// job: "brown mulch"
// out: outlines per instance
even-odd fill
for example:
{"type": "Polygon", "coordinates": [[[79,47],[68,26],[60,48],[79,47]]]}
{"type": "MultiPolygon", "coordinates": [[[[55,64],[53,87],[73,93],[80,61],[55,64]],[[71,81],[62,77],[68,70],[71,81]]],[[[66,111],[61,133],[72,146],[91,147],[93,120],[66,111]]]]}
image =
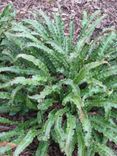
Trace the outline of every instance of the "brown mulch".
{"type": "MultiPolygon", "coordinates": [[[[83,10],[85,10],[89,12],[87,13],[92,13],[97,10],[101,10],[102,14],[107,14],[107,16],[100,26],[99,25],[98,29],[101,29],[105,27],[114,26],[117,30],[117,0],[0,0],[0,12],[9,2],[13,3],[16,10],[17,16],[17,20],[20,20],[24,18],[31,18],[32,16],[32,12],[35,12],[33,11],[41,9],[43,10],[49,15],[50,15],[54,14],[60,10],[62,10],[62,16],[65,23],[66,29],[68,26],[69,20],[71,17],[74,18],[76,26],[76,35],[77,35],[80,29],[82,14],[83,10]]],[[[49,156],[63,156],[57,146],[52,145],[50,148],[49,156]]],[[[32,156],[32,149],[31,150],[27,150],[20,156],[32,156]]],[[[4,127],[7,128],[9,127],[4,127]]],[[[74,156],[76,155],[75,153],[74,156]]]]}
{"type": "Polygon", "coordinates": [[[107,14],[107,16],[100,26],[98,27],[102,29],[103,27],[114,26],[117,30],[117,0],[0,0],[0,10],[6,6],[9,2],[13,3],[16,9],[17,15],[17,19],[19,20],[26,17],[31,18],[31,14],[36,10],[42,9],[43,10],[49,15],[54,14],[60,10],[62,10],[62,14],[63,18],[66,22],[66,27],[67,27],[70,16],[71,17],[75,19],[76,27],[76,34],[79,32],[80,28],[80,24],[83,10],[89,11],[88,12],[88,13],[92,13],[97,10],[102,10],[100,11],[104,14],[107,14]]]}

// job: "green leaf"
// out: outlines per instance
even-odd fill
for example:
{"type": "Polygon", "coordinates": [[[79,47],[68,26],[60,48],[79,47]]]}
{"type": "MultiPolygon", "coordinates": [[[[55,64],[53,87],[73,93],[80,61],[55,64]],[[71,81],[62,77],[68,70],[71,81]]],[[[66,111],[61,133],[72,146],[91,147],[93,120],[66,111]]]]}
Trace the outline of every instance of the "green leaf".
{"type": "Polygon", "coordinates": [[[0,117],[0,123],[7,124],[17,124],[17,122],[15,121],[13,121],[3,117],[0,117]]]}
{"type": "Polygon", "coordinates": [[[30,109],[38,110],[37,109],[37,105],[34,103],[27,97],[26,100],[26,106],[30,109]]]}
{"type": "Polygon", "coordinates": [[[38,67],[40,68],[38,69],[41,69],[44,73],[48,74],[48,70],[45,64],[41,61],[39,60],[41,59],[36,59],[34,56],[25,54],[19,54],[16,59],[17,61],[18,58],[22,58],[31,62],[38,67]]]}
{"type": "Polygon", "coordinates": [[[7,152],[11,150],[11,147],[7,146],[3,147],[5,146],[1,147],[0,148],[0,154],[3,155],[7,153],[7,152]]]}
{"type": "Polygon", "coordinates": [[[77,109],[78,109],[78,112],[79,118],[82,124],[83,129],[85,134],[84,133],[85,137],[85,142],[86,146],[90,146],[91,134],[91,130],[92,132],[91,128],[91,124],[87,114],[83,109],[83,105],[84,105],[82,100],[79,94],[77,93],[79,92],[74,92],[76,93],[71,93],[67,95],[67,98],[66,96],[63,102],[64,103],[71,102],[75,104],[77,109]],[[77,95],[74,95],[75,94],[77,95]]]}
{"type": "Polygon", "coordinates": [[[75,148],[71,146],[74,146],[72,145],[74,138],[73,140],[76,126],[76,119],[73,115],[67,114],[67,122],[66,135],[65,150],[66,155],[68,156],[72,156],[72,153],[74,149],[75,148]]]}
{"type": "Polygon", "coordinates": [[[85,81],[89,78],[89,74],[90,70],[91,70],[103,64],[108,63],[106,61],[102,61],[98,62],[99,61],[95,62],[92,62],[88,64],[87,64],[83,67],[81,69],[77,75],[76,75],[74,79],[74,83],[79,84],[84,81],[85,81]]]}
{"type": "Polygon", "coordinates": [[[0,69],[0,73],[3,72],[9,72],[19,74],[25,74],[27,75],[36,74],[40,72],[37,70],[29,68],[31,69],[21,69],[20,67],[16,66],[12,66],[10,67],[1,67],[0,69]]]}
{"type": "Polygon", "coordinates": [[[46,99],[44,100],[40,103],[39,103],[37,107],[38,107],[39,110],[44,110],[42,111],[46,110],[53,105],[53,101],[54,103],[53,99],[46,99]]]}
{"type": "Polygon", "coordinates": [[[55,92],[59,92],[60,88],[60,86],[58,85],[54,85],[52,86],[47,86],[39,93],[41,94],[38,94],[34,95],[28,97],[31,99],[33,99],[38,101],[38,103],[40,103],[44,100],[43,99],[47,98],[45,97],[55,92]]]}
{"type": "MultiPolygon", "coordinates": [[[[57,142],[58,142],[60,147],[62,151],[64,151],[65,145],[66,135],[62,126],[62,122],[63,118],[62,117],[63,114],[62,111],[60,116],[56,115],[58,116],[56,120],[55,127],[55,131],[57,142]]],[[[57,113],[58,113],[58,112],[57,111],[57,113]]]]}
{"type": "Polygon", "coordinates": [[[108,36],[107,38],[106,36],[106,41],[104,41],[103,45],[100,47],[99,56],[103,57],[101,56],[103,56],[105,51],[107,50],[108,51],[109,44],[112,44],[113,41],[116,37],[116,35],[114,31],[112,31],[108,36]]]}
{"type": "Polygon", "coordinates": [[[45,23],[47,26],[49,30],[49,31],[53,38],[55,37],[54,34],[54,26],[49,17],[41,10],[39,10],[39,15],[41,15],[45,21],[45,23]]]}
{"type": "Polygon", "coordinates": [[[36,135],[36,131],[32,129],[30,130],[29,130],[27,134],[24,138],[19,144],[16,149],[14,153],[14,156],[19,156],[20,153],[23,152],[23,151],[26,147],[30,145],[30,142],[31,144],[36,135]]]}
{"type": "Polygon", "coordinates": [[[116,155],[110,148],[103,144],[95,143],[94,144],[96,153],[97,152],[102,156],[108,156],[106,155],[111,156],[116,156],[116,155]]]}
{"type": "Polygon", "coordinates": [[[39,35],[45,40],[46,40],[50,39],[48,38],[48,34],[44,26],[40,23],[39,22],[39,21],[28,19],[26,19],[22,22],[24,22],[24,24],[28,25],[27,24],[32,26],[38,34],[39,35]]]}
{"type": "Polygon", "coordinates": [[[50,112],[48,118],[45,123],[42,129],[42,133],[41,136],[37,137],[39,138],[39,140],[47,141],[50,137],[51,130],[53,125],[54,125],[55,121],[55,116],[56,110],[52,110],[54,111],[50,112]]]}
{"type": "Polygon", "coordinates": [[[47,156],[48,148],[49,145],[48,142],[41,141],[38,146],[36,153],[36,156],[47,156]]]}
{"type": "Polygon", "coordinates": [[[18,77],[15,78],[15,79],[1,85],[0,88],[0,89],[10,87],[11,86],[20,84],[21,85],[35,85],[33,86],[38,85],[42,83],[47,81],[46,78],[38,75],[35,76],[32,76],[32,78],[18,77]]]}
{"type": "Polygon", "coordinates": [[[10,130],[12,131],[5,132],[1,132],[0,135],[0,140],[3,141],[9,140],[10,138],[18,136],[20,133],[16,130],[10,130]]]}
{"type": "Polygon", "coordinates": [[[4,113],[15,112],[15,113],[19,111],[20,111],[21,107],[20,109],[20,106],[12,106],[7,103],[8,104],[4,103],[6,104],[2,104],[0,107],[0,113],[4,113]]]}
{"type": "Polygon", "coordinates": [[[117,136],[116,138],[117,134],[117,130],[116,132],[117,126],[114,124],[112,124],[108,121],[107,121],[101,117],[97,116],[98,117],[94,117],[90,118],[93,128],[99,132],[104,134],[103,135],[111,141],[115,142],[116,145],[117,143],[117,136]]]}
{"type": "Polygon", "coordinates": [[[0,99],[10,99],[10,94],[7,92],[0,92],[0,99]]]}
{"type": "Polygon", "coordinates": [[[77,132],[78,146],[78,156],[86,156],[86,152],[85,141],[83,132],[81,127],[80,124],[77,128],[77,132]]]}

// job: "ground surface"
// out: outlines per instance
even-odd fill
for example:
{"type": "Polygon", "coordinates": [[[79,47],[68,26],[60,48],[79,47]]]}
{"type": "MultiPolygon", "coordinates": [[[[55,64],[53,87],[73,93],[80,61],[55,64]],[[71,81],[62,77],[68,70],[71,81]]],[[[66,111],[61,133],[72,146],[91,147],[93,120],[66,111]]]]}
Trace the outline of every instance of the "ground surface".
{"type": "MultiPolygon", "coordinates": [[[[66,29],[69,22],[68,22],[70,17],[74,18],[76,25],[76,35],[77,35],[80,29],[80,23],[82,16],[82,14],[83,10],[87,10],[90,13],[94,12],[96,10],[101,10],[101,12],[107,14],[107,17],[97,29],[101,29],[104,27],[114,26],[117,30],[117,0],[0,0],[0,12],[9,2],[13,3],[16,9],[17,16],[17,20],[20,20],[26,17],[30,18],[32,17],[31,14],[36,10],[42,9],[49,15],[56,13],[60,9],[62,10],[62,14],[63,18],[64,19],[66,24],[66,29]]],[[[50,148],[49,156],[63,156],[63,154],[61,154],[57,146],[58,145],[52,144],[50,148]]],[[[29,149],[22,154],[20,155],[23,156],[32,156],[33,151],[35,147],[36,146],[32,146],[32,148],[31,146],[29,151],[29,149]]],[[[75,152],[74,155],[75,156],[76,156],[75,152]]],[[[1,128],[0,130],[1,132],[1,128]]]]}
{"type": "Polygon", "coordinates": [[[66,26],[68,23],[68,21],[71,16],[75,19],[76,25],[76,33],[78,33],[80,26],[81,17],[83,10],[87,10],[90,13],[94,12],[96,10],[101,10],[101,12],[107,14],[107,18],[103,21],[101,27],[99,28],[107,27],[112,25],[116,27],[117,30],[117,0],[0,0],[0,11],[7,3],[11,2],[13,3],[17,11],[17,19],[21,19],[26,17],[31,18],[31,14],[36,10],[42,9],[48,13],[50,16],[50,14],[58,12],[59,9],[61,9],[63,13],[63,17],[66,22],[66,26]]]}

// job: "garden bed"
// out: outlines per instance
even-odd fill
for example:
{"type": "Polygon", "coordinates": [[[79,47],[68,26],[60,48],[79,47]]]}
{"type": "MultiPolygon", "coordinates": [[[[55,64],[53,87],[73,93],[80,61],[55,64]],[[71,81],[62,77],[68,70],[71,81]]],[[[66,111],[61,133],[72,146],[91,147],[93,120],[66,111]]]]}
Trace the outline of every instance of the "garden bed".
{"type": "MultiPolygon", "coordinates": [[[[16,17],[18,21],[21,21],[22,19],[29,18],[33,18],[32,13],[33,12],[36,10],[42,9],[44,11],[50,16],[62,10],[62,17],[65,22],[65,30],[66,36],[68,33],[68,25],[71,17],[75,22],[75,36],[77,36],[80,30],[81,26],[81,24],[82,14],[84,10],[88,11],[88,13],[92,13],[97,10],[101,10],[102,15],[103,14],[107,14],[107,16],[103,22],[99,25],[96,27],[96,31],[94,33],[94,38],[97,34],[97,33],[101,32],[103,28],[106,28],[112,26],[116,29],[117,29],[117,1],[115,0],[110,0],[112,1],[106,0],[102,0],[104,1],[98,0],[91,1],[89,0],[63,0],[65,1],[59,0],[42,0],[44,1],[36,0],[10,0],[12,1],[6,0],[1,0],[0,5],[0,11],[10,2],[12,2],[13,3],[16,10],[17,17],[16,15],[16,17]]],[[[63,155],[60,151],[58,145],[53,142],[53,143],[50,144],[49,156],[63,156],[63,155]]],[[[23,156],[32,156],[33,154],[33,150],[35,150],[37,146],[38,142],[36,139],[25,151],[25,152],[20,155],[23,156]]],[[[29,116],[36,117],[35,112],[29,115],[25,116],[20,116],[20,114],[17,116],[12,118],[12,120],[16,120],[23,121],[27,120],[29,116]]],[[[6,131],[10,130],[15,127],[1,127],[0,131],[5,131],[5,128],[6,128],[6,131]]],[[[116,150],[116,145],[112,143],[109,143],[109,146],[113,146],[111,147],[116,150]]],[[[2,114],[0,116],[9,118],[9,116],[2,114]]],[[[76,152],[74,150],[74,155],[72,156],[76,156],[76,152]]],[[[0,125],[0,126],[4,126],[5,125],[0,125]]],[[[95,112],[96,111],[92,112],[95,113],[95,112]]]]}

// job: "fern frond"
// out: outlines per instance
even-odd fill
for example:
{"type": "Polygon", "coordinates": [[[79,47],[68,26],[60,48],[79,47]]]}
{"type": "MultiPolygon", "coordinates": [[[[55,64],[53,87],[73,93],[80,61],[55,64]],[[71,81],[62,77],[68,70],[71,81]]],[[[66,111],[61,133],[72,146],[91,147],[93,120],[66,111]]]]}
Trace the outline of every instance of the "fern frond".
{"type": "Polygon", "coordinates": [[[7,124],[12,124],[10,125],[14,124],[17,124],[17,122],[13,121],[3,117],[0,117],[0,123],[7,124]]]}
{"type": "MultiPolygon", "coordinates": [[[[8,67],[1,67],[0,69],[0,73],[5,72],[9,72],[18,74],[22,74],[31,75],[39,73],[40,74],[39,70],[33,69],[29,68],[31,69],[21,69],[20,67],[16,66],[12,66],[8,67]]],[[[1,77],[0,79],[1,81],[1,77]]]]}
{"type": "Polygon", "coordinates": [[[37,137],[39,138],[39,140],[45,141],[49,141],[47,140],[51,137],[50,136],[51,129],[54,124],[55,120],[55,116],[56,110],[53,110],[53,111],[49,113],[48,117],[48,121],[47,119],[46,122],[43,127],[42,129],[42,133],[41,136],[37,137]]]}
{"type": "Polygon", "coordinates": [[[54,18],[55,20],[55,24],[54,22],[56,29],[56,36],[58,40],[57,40],[60,45],[63,45],[64,37],[65,39],[64,30],[64,23],[60,15],[56,15],[54,18]]]}
{"type": "Polygon", "coordinates": [[[13,131],[5,132],[1,132],[0,135],[0,141],[7,141],[13,137],[15,137],[19,135],[21,133],[16,130],[11,130],[13,131]]]}
{"type": "Polygon", "coordinates": [[[49,37],[47,31],[43,25],[37,21],[35,20],[26,19],[23,21],[25,25],[29,25],[30,26],[37,32],[40,37],[46,41],[50,40],[49,39],[49,37]]]}
{"type": "Polygon", "coordinates": [[[102,156],[108,156],[106,155],[111,156],[116,156],[116,154],[108,147],[102,144],[96,143],[94,143],[95,145],[94,144],[95,148],[96,153],[97,152],[102,156]]]}
{"type": "Polygon", "coordinates": [[[19,54],[16,58],[16,60],[20,58],[22,58],[26,60],[31,62],[45,73],[46,73],[46,76],[48,74],[48,70],[46,66],[43,62],[38,59],[37,60],[34,56],[25,54],[19,54]]]}
{"type": "Polygon", "coordinates": [[[10,148],[12,147],[8,146],[3,147],[5,146],[1,147],[0,148],[0,154],[3,155],[10,151],[12,149],[10,148]]]}
{"type": "Polygon", "coordinates": [[[115,142],[117,145],[117,136],[116,138],[117,134],[116,135],[117,131],[116,130],[117,126],[115,125],[113,125],[108,122],[104,121],[103,119],[98,117],[99,118],[93,118],[91,119],[93,123],[92,124],[95,130],[96,129],[98,132],[103,133],[104,137],[105,136],[111,141],[115,142]],[[100,118],[100,122],[99,120],[100,118]]]}
{"type": "Polygon", "coordinates": [[[36,131],[32,129],[30,130],[29,131],[25,137],[20,143],[17,147],[14,153],[14,156],[19,156],[20,153],[31,143],[32,143],[33,140],[36,135],[36,131]]]}
{"type": "Polygon", "coordinates": [[[115,38],[116,40],[116,36],[115,32],[112,31],[111,35],[110,33],[108,37],[106,37],[106,41],[102,41],[102,43],[103,43],[101,47],[100,46],[99,56],[102,56],[101,59],[104,55],[106,50],[107,51],[110,43],[111,44],[112,44],[114,40],[115,38]]]}
{"type": "Polygon", "coordinates": [[[81,156],[86,156],[86,151],[85,142],[83,134],[83,132],[80,126],[78,126],[76,133],[77,133],[78,145],[78,155],[81,156]]]}
{"type": "Polygon", "coordinates": [[[47,86],[43,89],[44,90],[39,93],[41,94],[38,94],[30,96],[28,97],[31,99],[37,100],[39,103],[44,99],[47,98],[45,97],[49,95],[53,92],[59,92],[60,91],[60,87],[58,85],[54,85],[52,86],[47,86]]]}
{"type": "Polygon", "coordinates": [[[0,92],[0,99],[10,99],[10,94],[6,92],[0,92]]]}
{"type": "Polygon", "coordinates": [[[49,143],[48,142],[44,142],[42,140],[39,144],[39,145],[36,152],[36,156],[46,156],[48,151],[48,147],[49,143]]]}
{"type": "Polygon", "coordinates": [[[41,17],[45,20],[45,24],[46,24],[49,31],[50,37],[51,37],[55,40],[56,40],[55,27],[49,17],[41,10],[39,11],[39,15],[41,15],[41,17]]]}
{"type": "Polygon", "coordinates": [[[67,156],[72,156],[72,152],[74,151],[74,147],[72,147],[72,143],[74,139],[73,140],[73,136],[75,132],[76,124],[76,118],[73,116],[69,114],[67,114],[67,122],[66,135],[67,133],[65,144],[65,152],[67,156]]]}
{"type": "Polygon", "coordinates": [[[33,84],[34,85],[38,85],[42,83],[47,81],[45,78],[45,77],[40,76],[42,77],[38,76],[32,76],[32,78],[18,77],[17,77],[13,80],[12,80],[9,82],[1,85],[0,88],[0,89],[8,87],[19,84],[22,85],[29,85],[33,84]]]}
{"type": "Polygon", "coordinates": [[[101,62],[94,62],[87,64],[82,68],[81,69],[77,75],[76,76],[74,80],[75,83],[79,83],[79,84],[87,79],[89,73],[91,69],[93,69],[103,64],[108,63],[104,61],[99,61],[101,62]]]}

